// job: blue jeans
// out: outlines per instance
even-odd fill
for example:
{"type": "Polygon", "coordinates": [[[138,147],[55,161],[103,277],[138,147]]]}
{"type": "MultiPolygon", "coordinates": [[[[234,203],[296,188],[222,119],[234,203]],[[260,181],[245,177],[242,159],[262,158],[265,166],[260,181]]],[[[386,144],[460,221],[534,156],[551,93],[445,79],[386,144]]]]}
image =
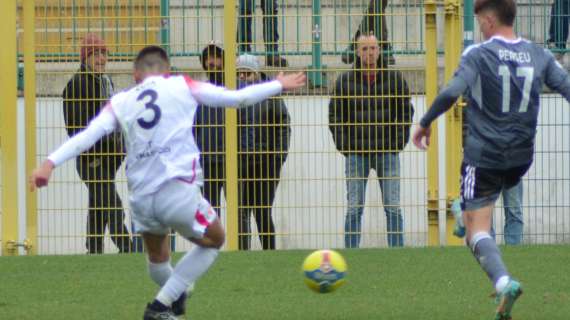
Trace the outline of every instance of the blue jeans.
{"type": "Polygon", "coordinates": [[[548,42],[554,43],[555,47],[559,49],[565,49],[569,33],[570,13],[570,0],[555,0],[552,6],[551,13],[551,18],[549,32],[549,38],[548,42]]]}
{"type": "MultiPolygon", "coordinates": [[[[522,242],[523,226],[522,200],[523,196],[523,185],[522,181],[515,186],[509,189],[504,189],[502,193],[504,210],[505,212],[504,235],[504,240],[507,245],[518,245],[522,242]]],[[[495,232],[493,226],[491,230],[493,238],[495,238],[495,232]]]]}
{"type": "Polygon", "coordinates": [[[372,168],[376,170],[382,195],[383,203],[387,221],[387,238],[389,246],[404,246],[403,231],[403,219],[400,207],[400,165],[398,153],[372,153],[363,155],[347,155],[346,160],[347,194],[348,208],[345,223],[345,248],[358,248],[360,244],[361,234],[361,222],[364,209],[366,188],[369,172],[372,168]]]}

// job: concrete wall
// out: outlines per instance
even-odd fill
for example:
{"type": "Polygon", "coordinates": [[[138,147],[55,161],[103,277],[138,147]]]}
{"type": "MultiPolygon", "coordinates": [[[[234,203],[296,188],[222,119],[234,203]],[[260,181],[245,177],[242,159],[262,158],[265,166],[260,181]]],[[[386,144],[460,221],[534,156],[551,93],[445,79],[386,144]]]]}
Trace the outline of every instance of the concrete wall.
{"type": "MultiPolygon", "coordinates": [[[[288,159],[282,171],[282,178],[275,201],[273,213],[278,234],[277,245],[279,249],[333,247],[343,247],[342,235],[346,205],[345,192],[344,158],[336,151],[327,127],[327,115],[328,97],[313,96],[309,97],[289,97],[285,99],[292,118],[292,140],[288,159]]],[[[551,243],[568,242],[570,238],[570,201],[567,195],[570,188],[570,113],[567,103],[554,95],[544,95],[542,99],[543,108],[540,114],[536,161],[525,180],[524,210],[525,214],[525,243],[551,243]]],[[[74,168],[74,162],[70,161],[56,171],[52,186],[39,192],[39,252],[43,254],[84,253],[84,236],[86,220],[87,195],[86,188],[78,178],[74,168]]],[[[401,201],[405,219],[406,245],[423,246],[427,244],[426,197],[426,155],[409,145],[401,155],[402,189],[401,201]]],[[[39,160],[43,158],[66,138],[61,109],[61,100],[57,98],[39,99],[37,104],[38,120],[37,136],[39,160]]],[[[364,220],[363,247],[386,247],[385,233],[385,220],[382,207],[381,194],[372,171],[369,182],[364,220]]],[[[123,167],[116,180],[128,214],[127,192],[123,167]]],[[[413,98],[416,111],[414,121],[418,120],[425,110],[423,95],[413,98]]],[[[442,163],[440,170],[440,199],[445,197],[445,169],[442,163]]],[[[495,213],[497,228],[501,231],[503,213],[499,208],[495,213]]],[[[178,238],[178,249],[189,248],[183,239],[178,238]]],[[[107,253],[115,250],[110,241],[106,240],[107,253]]],[[[254,248],[259,248],[258,239],[253,239],[254,248]]],[[[442,147],[439,159],[444,159],[445,151],[442,147]]]]}

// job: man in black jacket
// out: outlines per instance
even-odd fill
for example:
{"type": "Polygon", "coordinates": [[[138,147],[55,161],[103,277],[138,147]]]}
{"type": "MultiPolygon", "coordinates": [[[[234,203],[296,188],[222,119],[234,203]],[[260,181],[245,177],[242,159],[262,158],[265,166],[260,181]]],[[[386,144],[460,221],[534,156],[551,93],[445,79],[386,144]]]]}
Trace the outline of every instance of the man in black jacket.
{"type": "MultiPolygon", "coordinates": [[[[264,250],[275,250],[275,228],[271,211],[276,192],[279,182],[281,169],[287,157],[290,134],[290,117],[287,109],[282,99],[277,97],[265,100],[257,104],[238,110],[239,172],[239,178],[240,182],[238,191],[240,202],[238,231],[239,237],[239,250],[246,250],[250,249],[250,212],[253,211],[261,244],[264,250]]],[[[244,54],[238,57],[236,65],[238,76],[238,89],[260,82],[267,81],[266,75],[260,71],[260,66],[256,57],[248,54],[244,54]]]]}
{"type": "MultiPolygon", "coordinates": [[[[195,118],[195,127],[194,134],[196,138],[197,144],[202,153],[201,161],[201,165],[204,175],[204,182],[203,193],[205,198],[209,200],[211,204],[219,214],[220,210],[221,192],[225,182],[225,133],[224,129],[225,123],[225,110],[222,108],[216,108],[200,105],[197,110],[195,118]]],[[[204,70],[207,72],[209,82],[218,86],[224,86],[224,53],[223,49],[215,44],[211,43],[203,49],[200,59],[204,70]]]]}
{"type": "Polygon", "coordinates": [[[335,89],[329,105],[329,126],[337,148],[346,158],[346,166],[348,209],[345,224],[345,247],[356,248],[360,245],[362,215],[364,207],[367,178],[371,169],[375,169],[378,177],[383,199],[384,209],[387,219],[388,246],[403,246],[403,219],[400,207],[400,163],[399,154],[409,141],[410,128],[414,110],[410,100],[409,89],[401,74],[395,70],[383,69],[385,65],[379,65],[380,49],[375,35],[365,34],[358,37],[357,48],[357,57],[354,70],[344,73],[337,79],[335,89]]]}
{"type": "MultiPolygon", "coordinates": [[[[121,136],[117,134],[112,134],[103,138],[91,149],[76,158],[76,168],[79,175],[88,188],[89,204],[86,247],[89,253],[103,253],[103,238],[107,224],[111,238],[121,253],[130,252],[132,247],[127,227],[123,224],[124,216],[122,203],[114,184],[115,175],[123,160],[124,156],[121,136]]],[[[79,71],[71,78],[63,92],[63,110],[67,133],[70,137],[75,135],[87,126],[90,120],[97,115],[113,92],[113,86],[109,77],[104,73],[107,59],[107,49],[102,39],[94,34],[87,34],[83,40],[81,50],[81,66],[79,71]]]]}

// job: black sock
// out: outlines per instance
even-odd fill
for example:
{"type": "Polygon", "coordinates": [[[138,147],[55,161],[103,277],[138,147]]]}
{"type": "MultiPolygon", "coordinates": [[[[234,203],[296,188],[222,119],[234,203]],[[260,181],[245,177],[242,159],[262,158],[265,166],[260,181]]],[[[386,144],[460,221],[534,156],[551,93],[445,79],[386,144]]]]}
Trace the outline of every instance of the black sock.
{"type": "Polygon", "coordinates": [[[153,310],[161,312],[166,311],[170,308],[167,306],[166,306],[159,301],[155,299],[151,304],[150,306],[153,310]]]}

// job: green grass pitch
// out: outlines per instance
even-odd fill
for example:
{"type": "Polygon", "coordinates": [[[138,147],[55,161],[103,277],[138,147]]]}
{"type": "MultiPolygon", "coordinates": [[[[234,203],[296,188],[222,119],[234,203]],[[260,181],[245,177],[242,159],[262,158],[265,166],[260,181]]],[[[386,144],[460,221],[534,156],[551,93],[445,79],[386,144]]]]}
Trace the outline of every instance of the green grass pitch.
{"type": "MultiPolygon", "coordinates": [[[[248,252],[222,253],[212,269],[197,284],[195,294],[188,303],[188,319],[473,319],[493,319],[494,305],[488,295],[493,291],[484,274],[466,248],[421,248],[417,249],[369,249],[341,251],[348,263],[348,284],[336,292],[322,295],[308,290],[303,283],[300,267],[308,251],[248,252]]],[[[150,301],[157,289],[147,275],[144,255],[106,255],[102,256],[62,256],[0,257],[0,319],[141,319],[146,302],[150,301]]],[[[514,319],[570,319],[570,247],[566,246],[503,247],[505,261],[513,274],[523,282],[525,292],[514,309],[514,319]]]]}

